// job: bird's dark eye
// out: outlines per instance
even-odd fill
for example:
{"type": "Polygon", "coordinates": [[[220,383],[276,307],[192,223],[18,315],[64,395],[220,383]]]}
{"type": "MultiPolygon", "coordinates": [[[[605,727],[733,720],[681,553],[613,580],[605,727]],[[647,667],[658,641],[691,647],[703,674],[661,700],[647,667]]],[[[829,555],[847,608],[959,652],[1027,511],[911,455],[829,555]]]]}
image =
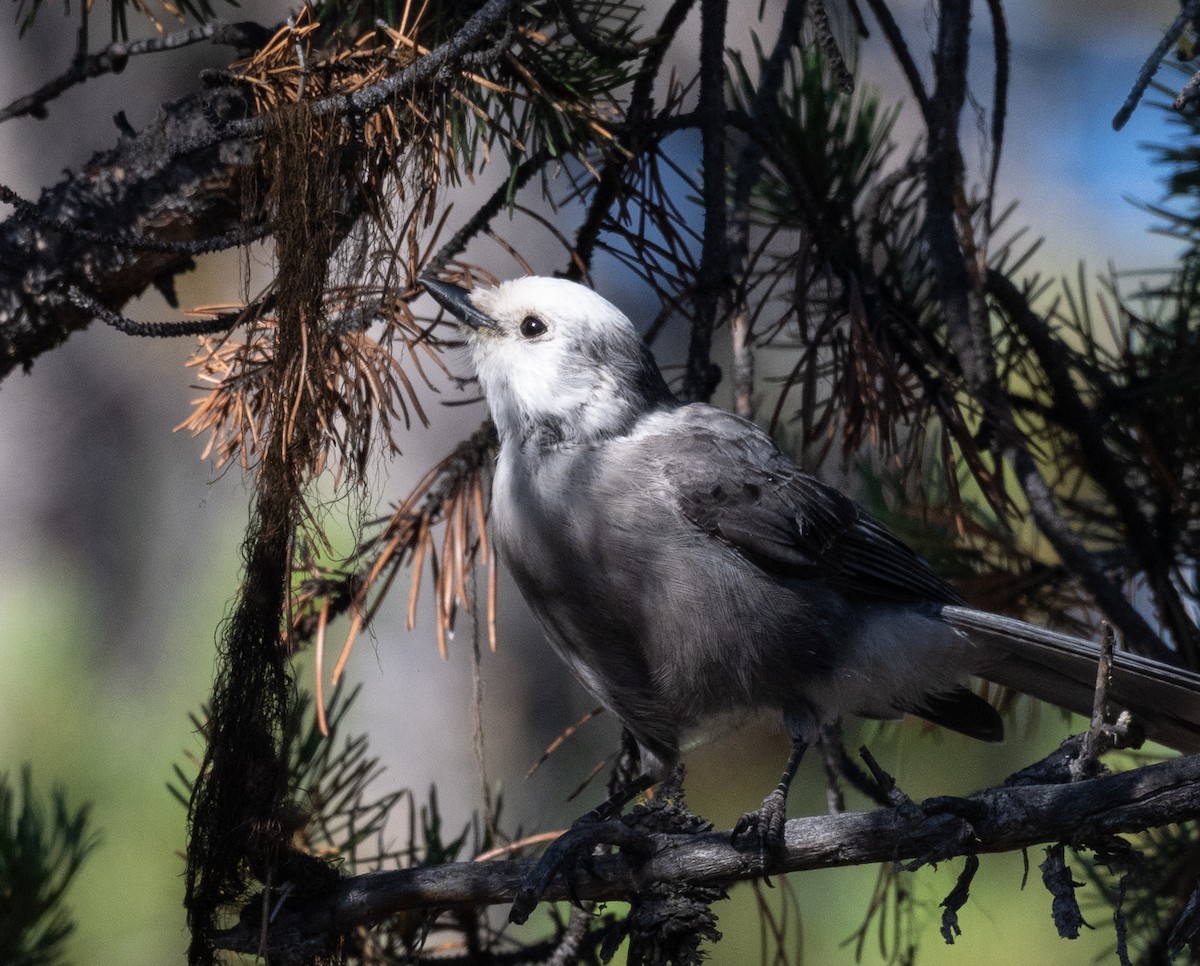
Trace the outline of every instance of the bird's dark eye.
{"type": "Polygon", "coordinates": [[[526,338],[534,338],[546,332],[548,327],[542,320],[535,316],[529,315],[522,320],[519,327],[520,334],[526,338]]]}

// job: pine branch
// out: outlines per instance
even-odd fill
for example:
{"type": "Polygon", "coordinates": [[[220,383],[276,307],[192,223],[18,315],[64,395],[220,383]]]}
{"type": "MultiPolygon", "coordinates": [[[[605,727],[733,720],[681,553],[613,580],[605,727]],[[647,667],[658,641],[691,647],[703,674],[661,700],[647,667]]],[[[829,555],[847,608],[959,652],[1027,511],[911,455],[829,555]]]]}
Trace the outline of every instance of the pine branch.
{"type": "MultiPolygon", "coordinates": [[[[1066,343],[1055,338],[1048,322],[1034,311],[1017,285],[1003,273],[991,269],[986,276],[987,289],[1028,341],[1052,389],[1056,416],[1079,442],[1079,455],[1088,473],[1102,489],[1122,523],[1122,535],[1137,561],[1137,566],[1146,573],[1157,601],[1174,600],[1178,603],[1166,613],[1187,613],[1170,578],[1171,563],[1168,544],[1158,537],[1154,523],[1141,508],[1138,495],[1126,471],[1115,457],[1104,434],[1104,421],[1098,409],[1089,408],[1081,397],[1072,372],[1066,343]]],[[[1140,643],[1151,657],[1171,663],[1179,658],[1152,635],[1140,643]]],[[[1195,626],[1186,617],[1181,621],[1164,621],[1178,642],[1190,642],[1196,633],[1195,626]]]]}
{"type": "Polygon", "coordinates": [[[1030,443],[1017,425],[1001,385],[995,355],[991,347],[990,324],[963,187],[964,164],[957,130],[967,91],[967,56],[969,41],[969,5],[961,0],[942,0],[935,56],[936,87],[927,113],[929,148],[926,169],[926,204],[924,230],[946,320],[947,335],[967,387],[983,408],[985,429],[990,431],[997,460],[1007,459],[1028,502],[1031,515],[1056,552],[1077,576],[1135,651],[1164,658],[1166,645],[1111,579],[1062,516],[1053,491],[1032,453],[1030,443]]]}
{"type": "MultiPolygon", "coordinates": [[[[382,108],[402,91],[433,79],[437,74],[456,65],[478,66],[478,60],[472,60],[473,52],[508,15],[513,0],[487,0],[449,39],[402,69],[377,82],[352,92],[333,94],[310,103],[312,116],[318,119],[330,117],[351,118],[364,116],[382,108]]],[[[183,140],[173,147],[182,154],[211,147],[222,142],[255,139],[265,134],[270,122],[266,115],[235,120],[190,140],[183,140]]]]}
{"type": "MultiPolygon", "coordinates": [[[[619,855],[597,856],[575,871],[572,891],[558,879],[544,896],[546,900],[621,901],[653,884],[729,884],[771,874],[887,862],[908,862],[909,869],[955,857],[1015,851],[1044,843],[1069,842],[1077,846],[1200,816],[1200,756],[1190,756],[1074,783],[991,788],[968,799],[933,799],[918,805],[795,819],[786,824],[785,850],[779,862],[765,869],[756,844],[732,845],[729,830],[696,834],[651,834],[653,855],[638,865],[619,855]]],[[[536,862],[531,859],[477,863],[469,862],[369,874],[342,880],[333,891],[308,901],[285,904],[267,930],[267,954],[288,957],[306,949],[325,949],[339,935],[405,910],[462,907],[510,903],[536,862]]],[[[254,917],[262,898],[253,898],[246,906],[241,924],[210,936],[217,948],[260,953],[261,928],[254,917]]]]}
{"type": "MultiPolygon", "coordinates": [[[[154,240],[233,239],[244,231],[241,181],[254,154],[232,148],[265,134],[272,114],[253,114],[240,90],[224,86],[166,104],[156,121],[139,133],[121,138],[116,148],[100,153],[33,204],[20,203],[16,214],[0,224],[0,380],[18,366],[28,368],[40,354],[61,344],[73,332],[87,327],[95,313],[81,307],[73,291],[114,312],[148,287],[192,266],[191,256],[204,245],[154,247],[154,240]],[[113,243],[114,239],[131,239],[130,248],[113,243]]],[[[312,116],[363,116],[387,104],[397,93],[468,59],[509,10],[511,0],[490,0],[445,43],[383,79],[351,93],[337,94],[312,102],[312,116]]]]}

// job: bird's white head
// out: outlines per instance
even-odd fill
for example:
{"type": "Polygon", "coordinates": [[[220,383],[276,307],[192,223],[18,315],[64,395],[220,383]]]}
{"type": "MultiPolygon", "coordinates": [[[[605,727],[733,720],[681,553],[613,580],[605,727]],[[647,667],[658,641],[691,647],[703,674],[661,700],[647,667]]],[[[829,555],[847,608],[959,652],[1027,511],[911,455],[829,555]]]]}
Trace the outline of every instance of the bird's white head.
{"type": "Polygon", "coordinates": [[[525,277],[469,292],[434,280],[423,280],[430,293],[466,327],[476,372],[501,437],[544,447],[589,442],[627,431],[640,415],[672,399],[653,358],[629,319],[608,301],[582,285],[559,278],[525,277]]]}

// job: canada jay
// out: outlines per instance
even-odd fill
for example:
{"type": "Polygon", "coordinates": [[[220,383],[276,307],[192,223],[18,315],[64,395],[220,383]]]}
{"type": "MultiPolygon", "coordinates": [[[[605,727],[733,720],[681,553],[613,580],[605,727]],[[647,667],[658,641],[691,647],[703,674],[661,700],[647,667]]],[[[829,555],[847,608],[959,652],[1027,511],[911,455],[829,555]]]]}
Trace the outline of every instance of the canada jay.
{"type": "MultiPolygon", "coordinates": [[[[1098,652],[1093,644],[972,609],[926,563],[847,497],[797,468],[758,426],[706,404],[683,404],[673,397],[647,347],[625,315],[587,287],[555,278],[527,277],[470,292],[434,279],[422,280],[430,293],[466,330],[475,368],[501,442],[492,496],[492,528],[503,558],[555,649],[582,682],[636,737],[648,780],[663,778],[678,761],[682,742],[715,719],[755,710],[779,712],[794,746],[781,785],[737,826],[781,842],[788,785],[804,751],[824,726],[848,714],[887,719],[910,713],[979,739],[998,741],[1004,732],[998,712],[964,685],[973,674],[1081,713],[1091,714],[1098,652]]],[[[1200,676],[1128,654],[1118,654],[1109,695],[1113,704],[1129,710],[1148,735],[1183,750],[1200,751],[1200,676]]]]}

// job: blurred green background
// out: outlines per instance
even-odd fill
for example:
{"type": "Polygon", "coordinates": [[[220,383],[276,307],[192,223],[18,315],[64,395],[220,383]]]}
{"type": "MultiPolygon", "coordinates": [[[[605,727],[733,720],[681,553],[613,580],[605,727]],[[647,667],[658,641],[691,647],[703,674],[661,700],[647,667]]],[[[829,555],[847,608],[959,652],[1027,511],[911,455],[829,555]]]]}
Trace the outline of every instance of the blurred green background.
{"type": "MultiPolygon", "coordinates": [[[[203,444],[170,432],[188,413],[190,344],[135,340],[95,327],[0,386],[0,759],[0,770],[12,774],[30,760],[38,787],[62,783],[73,802],[90,801],[102,840],[69,894],[78,925],[71,947],[73,963],[133,966],[181,962],[186,939],[182,911],[183,811],[165,790],[172,764],[200,748],[186,716],[206,699],[213,669],[213,643],[238,579],[238,545],[246,518],[247,486],[236,469],[216,477],[199,456],[203,444]]],[[[1001,195],[1022,201],[1016,220],[1048,238],[1038,266],[1048,272],[1073,271],[1079,259],[1131,269],[1169,264],[1173,243],[1148,233],[1149,217],[1125,199],[1156,200],[1162,189],[1139,143],[1166,138],[1161,113],[1144,106],[1120,135],[1108,123],[1177,4],[1067,2],[1006,4],[1013,41],[1013,89],[1001,195]]],[[[469,645],[452,642],[449,662],[438,660],[428,611],[410,635],[396,607],[356,649],[348,675],[365,686],[349,727],[367,733],[388,767],[384,782],[423,795],[435,780],[450,828],[463,824],[480,798],[481,772],[473,750],[469,645]]],[[[562,826],[599,794],[593,789],[573,804],[565,796],[614,745],[617,723],[600,718],[527,782],[521,777],[549,741],[593,704],[550,657],[513,590],[502,583],[501,649],[484,657],[486,778],[504,790],[506,826],[532,831],[562,826]]],[[[1021,856],[987,856],[960,919],[964,934],[950,947],[938,938],[939,903],[954,885],[961,861],[922,871],[907,880],[922,902],[921,963],[1090,963],[1113,947],[1112,923],[1102,908],[1088,918],[1096,928],[1072,944],[1057,939],[1037,870],[1041,850],[1029,855],[1032,874],[1023,892],[1021,856]]],[[[192,88],[200,68],[220,65],[220,53],[197,48],[174,58],[133,60],[124,74],[89,83],[53,104],[47,122],[19,119],[0,126],[0,181],[29,197],[117,136],[109,118],[122,108],[136,125],[148,121],[159,101],[192,88]]],[[[912,797],[969,791],[996,781],[1049,750],[1068,730],[1057,713],[1025,711],[1011,727],[1016,737],[997,749],[909,727],[867,732],[876,755],[912,797]]],[[[776,782],[787,751],[779,735],[751,730],[690,755],[689,803],[725,828],[776,782]]],[[[808,963],[851,963],[856,949],[846,943],[862,921],[878,871],[872,867],[793,876],[791,883],[808,963]]],[[[0,102],[22,95],[65,67],[74,38],[52,10],[22,43],[11,25],[0,37],[0,102]]],[[[435,425],[406,444],[403,460],[378,474],[380,498],[395,497],[482,415],[432,406],[435,425]]],[[[716,908],[726,940],[711,952],[714,963],[758,962],[761,929],[752,890],[743,886],[716,908]]],[[[207,259],[179,288],[184,305],[238,299],[247,264],[235,256],[207,259]]],[[[818,765],[809,760],[796,787],[791,814],[818,814],[826,807],[818,765]]],[[[885,100],[904,89],[875,38],[862,55],[885,100]]],[[[915,45],[928,37],[925,3],[898,4],[915,45]]],[[[632,312],[618,268],[600,264],[596,283],[632,312]]],[[[981,23],[975,36],[977,83],[987,90],[989,36],[981,23]]],[[[161,300],[149,297],[129,312],[139,319],[173,317],[161,300]]],[[[247,4],[244,15],[273,23],[282,6],[247,4]]],[[[862,962],[881,961],[874,930],[862,949],[862,962]]],[[[763,893],[775,907],[788,891],[779,883],[763,893]]]]}

